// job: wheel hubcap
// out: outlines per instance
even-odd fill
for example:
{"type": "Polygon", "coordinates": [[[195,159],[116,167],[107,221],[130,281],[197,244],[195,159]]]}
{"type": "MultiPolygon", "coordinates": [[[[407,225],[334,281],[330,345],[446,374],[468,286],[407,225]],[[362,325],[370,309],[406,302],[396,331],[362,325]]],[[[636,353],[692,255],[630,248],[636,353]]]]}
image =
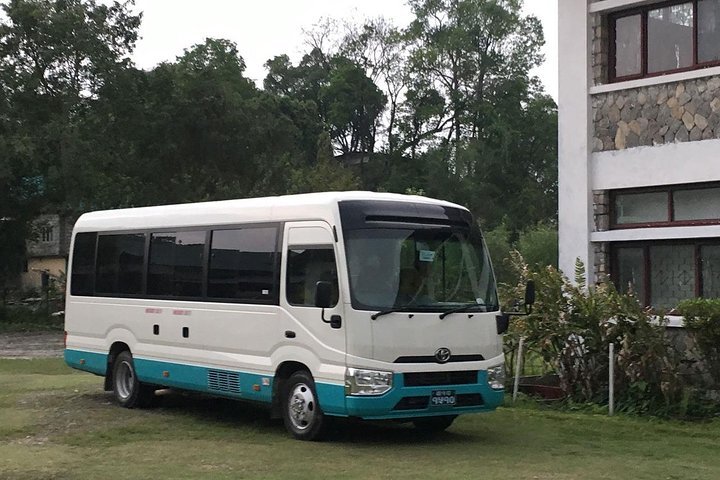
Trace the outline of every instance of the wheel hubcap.
{"type": "Polygon", "coordinates": [[[132,368],[127,361],[122,361],[117,370],[115,381],[117,394],[123,399],[129,398],[132,393],[134,384],[134,373],[132,368]]]}
{"type": "Polygon", "coordinates": [[[294,427],[299,430],[305,430],[311,426],[315,415],[315,404],[314,397],[310,388],[306,384],[296,384],[291,394],[288,406],[289,412],[289,418],[294,427]]]}

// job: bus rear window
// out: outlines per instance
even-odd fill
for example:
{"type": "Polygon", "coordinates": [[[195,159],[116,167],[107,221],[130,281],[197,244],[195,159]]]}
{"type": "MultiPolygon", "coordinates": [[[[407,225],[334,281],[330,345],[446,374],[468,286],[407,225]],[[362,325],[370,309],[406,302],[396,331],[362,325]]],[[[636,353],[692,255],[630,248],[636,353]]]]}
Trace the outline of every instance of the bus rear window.
{"type": "Polygon", "coordinates": [[[73,253],[71,287],[71,295],[88,296],[93,295],[94,287],[94,281],[95,251],[97,234],[93,232],[88,232],[84,233],[78,233],[75,238],[73,253]]]}

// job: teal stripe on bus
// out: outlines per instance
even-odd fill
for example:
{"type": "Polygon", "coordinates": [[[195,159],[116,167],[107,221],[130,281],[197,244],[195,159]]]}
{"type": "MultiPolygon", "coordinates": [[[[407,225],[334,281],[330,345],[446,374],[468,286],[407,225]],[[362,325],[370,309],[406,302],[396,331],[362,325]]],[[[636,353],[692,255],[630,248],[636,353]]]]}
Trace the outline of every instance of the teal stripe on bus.
{"type": "Polygon", "coordinates": [[[67,365],[73,368],[104,376],[106,374],[107,364],[107,354],[69,349],[65,349],[64,354],[64,359],[67,365]]]}

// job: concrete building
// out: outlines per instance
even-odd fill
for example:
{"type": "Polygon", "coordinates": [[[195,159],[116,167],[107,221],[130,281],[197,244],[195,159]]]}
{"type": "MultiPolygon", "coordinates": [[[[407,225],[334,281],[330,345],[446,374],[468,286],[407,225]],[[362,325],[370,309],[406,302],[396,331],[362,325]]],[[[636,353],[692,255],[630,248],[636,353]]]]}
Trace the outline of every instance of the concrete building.
{"type": "Polygon", "coordinates": [[[720,0],[649,1],[627,0],[559,0],[559,202],[560,268],[572,278],[576,257],[586,264],[590,282],[607,273],[623,292],[631,286],[645,305],[671,310],[682,299],[700,296],[720,298],[720,0]]]}
{"type": "Polygon", "coordinates": [[[27,261],[23,272],[20,276],[20,285],[23,290],[34,289],[41,289],[41,275],[44,271],[56,278],[63,275],[67,272],[67,262],[74,219],[55,214],[46,214],[38,217],[34,222],[34,228],[37,233],[36,238],[27,242],[26,249],[27,261]]]}

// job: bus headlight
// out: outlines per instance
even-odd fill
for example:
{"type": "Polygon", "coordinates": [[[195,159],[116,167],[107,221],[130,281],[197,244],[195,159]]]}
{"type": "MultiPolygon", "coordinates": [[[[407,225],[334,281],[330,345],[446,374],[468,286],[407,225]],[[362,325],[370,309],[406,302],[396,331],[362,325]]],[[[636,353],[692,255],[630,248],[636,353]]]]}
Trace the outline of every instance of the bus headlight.
{"type": "Polygon", "coordinates": [[[380,395],[386,393],[392,386],[392,372],[368,370],[351,368],[347,368],[345,376],[345,391],[346,395],[380,395]]]}
{"type": "Polygon", "coordinates": [[[495,390],[504,390],[505,374],[505,369],[503,364],[494,367],[488,368],[487,373],[487,380],[490,387],[495,390]]]}

